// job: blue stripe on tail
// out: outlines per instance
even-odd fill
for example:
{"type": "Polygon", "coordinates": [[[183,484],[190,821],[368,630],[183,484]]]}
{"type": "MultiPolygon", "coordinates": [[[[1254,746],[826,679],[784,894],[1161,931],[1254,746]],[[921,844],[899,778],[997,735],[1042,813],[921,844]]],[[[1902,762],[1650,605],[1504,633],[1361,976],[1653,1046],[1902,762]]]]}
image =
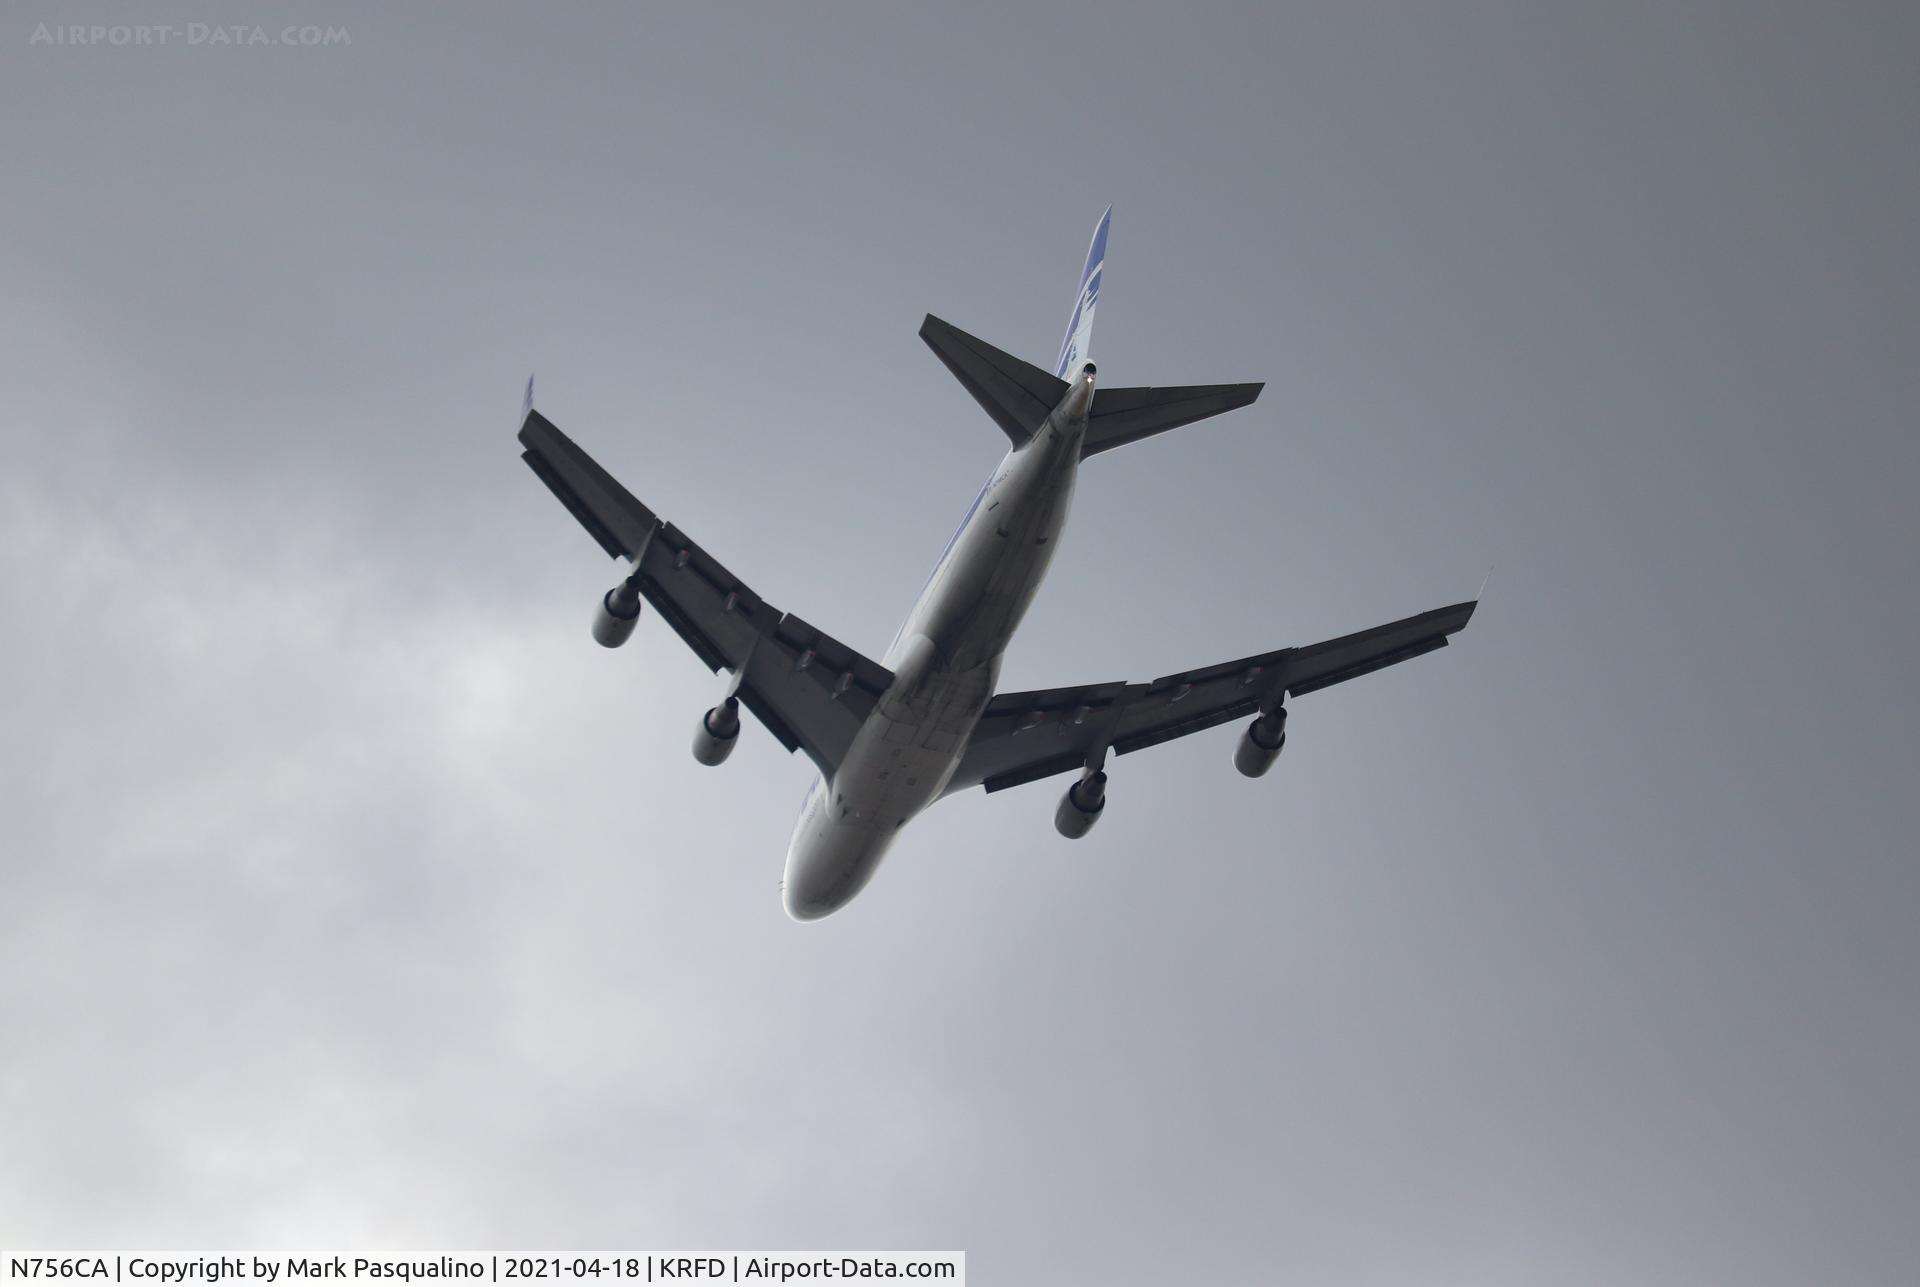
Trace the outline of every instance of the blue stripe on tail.
{"type": "Polygon", "coordinates": [[[1086,359],[1089,348],[1093,318],[1100,288],[1112,211],[1110,205],[1097,224],[1079,282],[1079,291],[1057,362],[1054,374],[1061,379],[1069,378],[1068,373],[1086,359]]]}

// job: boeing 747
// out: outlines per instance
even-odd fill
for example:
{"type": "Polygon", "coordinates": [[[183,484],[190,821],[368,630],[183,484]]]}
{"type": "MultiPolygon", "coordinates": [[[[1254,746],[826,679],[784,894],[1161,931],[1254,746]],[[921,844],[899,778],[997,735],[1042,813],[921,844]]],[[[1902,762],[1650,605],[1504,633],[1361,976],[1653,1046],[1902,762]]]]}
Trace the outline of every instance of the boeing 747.
{"type": "Polygon", "coordinates": [[[1058,774],[1077,773],[1056,807],[1056,828],[1069,839],[1085,836],[1104,813],[1108,759],[1249,716],[1233,758],[1240,773],[1258,778],[1272,766],[1286,742],[1286,701],[1437,649],[1467,624],[1478,601],[1464,602],[1310,646],[1289,647],[1135,683],[1116,682],[1023,692],[995,692],[1002,659],[1055,554],[1083,460],[1254,402],[1262,384],[1100,388],[1088,349],[1108,239],[1110,207],[1096,227],[1065,338],[1050,374],[929,315],[919,335],[1010,440],[1009,451],[971,504],[887,654],[877,663],[798,617],[768,604],[681,530],[656,516],[533,406],[530,380],[519,435],[525,461],[607,553],[628,567],[600,603],[591,633],[602,646],[619,647],[632,635],[644,600],[713,672],[728,672],[723,693],[694,729],[693,754],[701,764],[720,765],[736,745],[744,706],[788,751],[804,751],[818,769],[789,844],[783,886],[785,910],[796,920],[817,920],[844,906],[866,886],[906,822],[946,795],[978,786],[991,793],[1058,774]]]}

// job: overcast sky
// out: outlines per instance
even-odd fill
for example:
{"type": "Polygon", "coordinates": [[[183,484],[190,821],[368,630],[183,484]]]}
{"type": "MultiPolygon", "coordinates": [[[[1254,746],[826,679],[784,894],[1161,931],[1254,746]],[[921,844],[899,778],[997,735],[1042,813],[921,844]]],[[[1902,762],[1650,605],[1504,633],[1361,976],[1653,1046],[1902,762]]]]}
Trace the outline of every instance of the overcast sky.
{"type": "Polygon", "coordinates": [[[0,1245],[964,1248],[983,1283],[1110,1283],[1911,1284],[1920,1257],[1920,753],[1915,753],[1920,483],[1920,24],[1911,5],[943,5],[257,6],[182,4],[16,8],[0,33],[0,378],[8,409],[0,484],[0,1245]],[[1490,590],[1456,647],[1296,703],[1287,756],[1258,783],[1233,772],[1230,728],[1115,761],[1104,825],[1075,845],[1052,832],[1057,782],[951,799],[910,827],[865,895],[821,924],[786,920],[777,881],[810,766],[753,727],[723,771],[696,766],[686,746],[720,686],[655,617],[617,654],[587,636],[614,567],[518,461],[514,417],[529,368],[551,418],[766,597],[877,657],[1005,441],[914,335],[926,310],[1038,362],[1056,352],[1088,234],[1107,202],[1116,209],[1094,351],[1111,384],[1267,381],[1256,406],[1090,463],[1052,576],[1008,657],[1007,688],[1142,678],[1358,629],[1490,590]],[[188,23],[341,26],[351,43],[312,49],[186,44],[188,23]],[[179,27],[167,47],[35,44],[37,23],[134,21],[179,27]]]}

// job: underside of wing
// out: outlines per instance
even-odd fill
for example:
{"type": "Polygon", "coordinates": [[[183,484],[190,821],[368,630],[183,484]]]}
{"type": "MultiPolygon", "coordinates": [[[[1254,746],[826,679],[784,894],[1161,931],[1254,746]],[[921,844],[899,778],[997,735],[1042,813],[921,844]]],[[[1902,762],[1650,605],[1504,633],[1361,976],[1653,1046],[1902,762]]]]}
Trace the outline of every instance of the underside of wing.
{"type": "Polygon", "coordinates": [[[1061,773],[1098,767],[1108,753],[1125,754],[1235,720],[1273,711],[1286,697],[1316,691],[1445,646],[1450,635],[1465,627],[1476,605],[1469,601],[1311,646],[1281,649],[1161,677],[1148,683],[1116,683],[999,694],[987,705],[947,792],[979,785],[992,792],[1061,773]]]}
{"type": "Polygon", "coordinates": [[[1356,678],[1446,646],[1450,636],[1468,625],[1478,601],[1467,601],[1293,651],[1286,664],[1287,693],[1298,696],[1356,678]]]}
{"type": "Polygon", "coordinates": [[[637,567],[637,589],[711,671],[743,672],[737,696],[788,750],[803,750],[831,778],[862,724],[892,680],[889,671],[800,618],[769,605],[672,524],[665,524],[655,533],[637,567]]]}
{"type": "Polygon", "coordinates": [[[974,729],[958,769],[945,789],[948,794],[979,785],[991,792],[1082,767],[1095,747],[1107,742],[1115,720],[1146,685],[1121,683],[999,694],[991,700],[974,729]]]}
{"type": "Polygon", "coordinates": [[[734,694],[788,750],[803,750],[830,778],[893,676],[886,669],[798,617],[768,604],[676,526],[663,522],[539,412],[529,410],[520,432],[526,462],[608,554],[633,563],[625,584],[652,606],[709,669],[733,671],[740,679],[734,694]]]}
{"type": "Polygon", "coordinates": [[[523,448],[523,460],[611,557],[633,558],[643,539],[657,524],[656,516],[537,410],[528,409],[518,436],[523,448]]]}

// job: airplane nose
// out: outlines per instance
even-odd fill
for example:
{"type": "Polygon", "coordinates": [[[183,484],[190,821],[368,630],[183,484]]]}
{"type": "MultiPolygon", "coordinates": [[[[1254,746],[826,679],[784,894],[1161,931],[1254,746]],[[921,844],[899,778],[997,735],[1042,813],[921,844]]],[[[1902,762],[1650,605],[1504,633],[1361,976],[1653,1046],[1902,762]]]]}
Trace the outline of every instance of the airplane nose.
{"type": "Polygon", "coordinates": [[[804,862],[790,868],[783,890],[783,908],[791,920],[803,923],[821,920],[842,908],[865,882],[861,880],[848,880],[847,873],[824,870],[825,864],[804,862]]]}
{"type": "Polygon", "coordinates": [[[823,919],[838,908],[833,905],[816,899],[789,886],[783,893],[783,904],[785,912],[795,922],[806,923],[823,919]]]}
{"type": "Polygon", "coordinates": [[[843,863],[837,862],[831,826],[816,830],[804,819],[797,828],[789,848],[783,883],[783,907],[789,917],[796,922],[817,921],[831,914],[845,903],[843,863]]]}
{"type": "Polygon", "coordinates": [[[824,882],[817,862],[808,861],[809,857],[797,843],[789,857],[782,885],[782,906],[790,919],[804,923],[822,919],[833,912],[838,906],[824,882]]]}
{"type": "Polygon", "coordinates": [[[818,921],[843,907],[867,885],[885,851],[887,838],[869,828],[828,824],[816,829],[803,820],[790,846],[783,888],[783,907],[791,919],[802,922],[818,921]]]}

